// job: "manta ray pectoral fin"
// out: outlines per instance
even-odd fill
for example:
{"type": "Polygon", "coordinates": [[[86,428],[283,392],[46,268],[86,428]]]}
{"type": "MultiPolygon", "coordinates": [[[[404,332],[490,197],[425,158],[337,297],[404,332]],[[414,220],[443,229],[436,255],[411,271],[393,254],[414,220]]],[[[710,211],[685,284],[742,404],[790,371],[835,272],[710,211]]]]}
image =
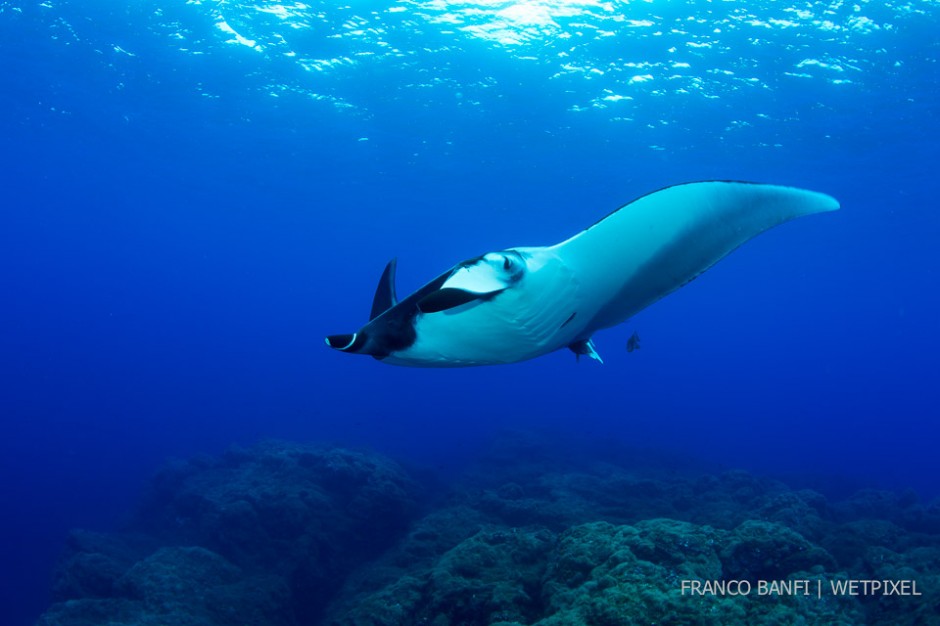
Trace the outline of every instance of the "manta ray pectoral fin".
{"type": "Polygon", "coordinates": [[[577,359],[579,359],[581,355],[585,355],[603,364],[603,360],[596,350],[592,339],[590,337],[589,339],[581,340],[569,344],[568,348],[575,353],[577,359]]]}
{"type": "Polygon", "coordinates": [[[449,287],[445,287],[431,293],[418,301],[417,306],[422,313],[432,313],[444,311],[478,300],[484,300],[488,299],[504,290],[502,289],[484,293],[478,293],[462,289],[449,287]]]}
{"type": "Polygon", "coordinates": [[[370,321],[374,319],[397,304],[395,284],[395,278],[397,266],[397,258],[393,258],[386,266],[381,277],[375,292],[370,315],[370,321]]]}

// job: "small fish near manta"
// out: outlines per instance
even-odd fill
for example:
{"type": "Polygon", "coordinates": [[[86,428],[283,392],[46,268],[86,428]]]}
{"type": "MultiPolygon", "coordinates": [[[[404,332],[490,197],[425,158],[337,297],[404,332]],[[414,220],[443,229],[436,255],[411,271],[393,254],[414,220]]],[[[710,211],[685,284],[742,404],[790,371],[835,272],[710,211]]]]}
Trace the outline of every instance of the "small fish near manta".
{"type": "Polygon", "coordinates": [[[494,252],[460,263],[399,302],[395,292],[395,260],[387,265],[375,294],[369,322],[356,333],[326,337],[327,346],[347,353],[366,354],[389,364],[423,367],[459,367],[510,363],[531,359],[568,346],[574,353],[601,361],[592,341],[593,333],[618,324],[697,277],[736,248],[766,230],[797,217],[839,209],[838,201],[825,194],[785,186],[726,181],[710,181],[675,185],[637,198],[566,241],[547,247],[520,247],[494,252]]]}
{"type": "Polygon", "coordinates": [[[632,352],[636,350],[640,349],[640,338],[637,332],[634,332],[630,337],[627,342],[626,347],[627,352],[632,352]]]}

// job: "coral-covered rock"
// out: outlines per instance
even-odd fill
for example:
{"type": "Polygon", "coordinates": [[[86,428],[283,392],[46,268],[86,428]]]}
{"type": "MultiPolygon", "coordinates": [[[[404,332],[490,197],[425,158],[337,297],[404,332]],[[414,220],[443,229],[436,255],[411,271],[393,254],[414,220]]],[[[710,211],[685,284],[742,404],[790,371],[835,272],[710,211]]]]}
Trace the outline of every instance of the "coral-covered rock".
{"type": "Polygon", "coordinates": [[[277,443],[265,443],[252,450],[233,450],[218,460],[200,459],[192,463],[172,466],[155,479],[154,489],[140,511],[141,525],[166,542],[204,546],[247,570],[275,573],[287,579],[293,591],[294,608],[300,620],[314,620],[345,577],[355,566],[379,552],[402,534],[414,511],[416,486],[398,465],[383,457],[339,449],[324,449],[277,443]]]}
{"type": "MultiPolygon", "coordinates": [[[[133,541],[124,536],[74,535],[55,582],[55,600],[78,602],[89,615],[107,614],[101,607],[110,601],[121,614],[152,612],[155,605],[179,607],[174,614],[190,613],[206,624],[233,624],[224,606],[241,606],[228,600],[228,596],[255,597],[260,613],[252,623],[313,623],[351,570],[391,545],[405,531],[415,511],[416,485],[399,466],[385,457],[338,449],[319,448],[268,442],[250,450],[234,449],[218,459],[203,457],[171,464],[158,474],[130,529],[147,540],[133,541]],[[189,591],[194,589],[207,590],[200,605],[189,591]]],[[[66,609],[58,604],[50,614],[66,609]]]]}
{"type": "MultiPolygon", "coordinates": [[[[609,624],[638,623],[651,618],[669,623],[669,616],[674,614],[670,595],[681,595],[681,578],[713,578],[720,576],[721,566],[716,553],[723,532],[672,520],[661,519],[644,522],[636,526],[615,526],[603,523],[588,524],[575,527],[563,534],[553,556],[544,590],[544,597],[547,610],[540,624],[609,624]]],[[[685,606],[691,616],[699,603],[696,598],[677,606],[685,606]]]]}
{"type": "Polygon", "coordinates": [[[697,594],[684,591],[682,580],[721,581],[722,569],[719,554],[724,544],[733,539],[733,533],[671,520],[652,520],[632,526],[617,527],[607,524],[591,524],[575,527],[562,535],[549,570],[543,594],[546,610],[538,626],[614,625],[648,623],[712,625],[747,624],[857,624],[862,618],[859,604],[851,598],[824,602],[801,596],[767,598],[756,595],[735,596],[718,593],[697,594]]]}
{"type": "Polygon", "coordinates": [[[175,464],[156,477],[151,494],[139,512],[140,526],[171,540],[209,546],[237,563],[273,565],[302,558],[305,550],[316,550],[345,537],[356,537],[361,552],[368,553],[386,541],[382,528],[393,534],[405,527],[413,510],[415,485],[398,465],[382,457],[344,450],[313,448],[268,442],[251,451],[235,450],[216,461],[203,459],[187,464],[175,464]]]}
{"type": "Polygon", "coordinates": [[[84,598],[106,598],[114,595],[114,584],[134,563],[153,551],[157,545],[153,539],[143,535],[109,535],[77,530],[70,533],[64,555],[58,565],[52,590],[53,600],[59,601],[84,598]]]}
{"type": "Polygon", "coordinates": [[[782,483],[737,471],[716,474],[684,472],[678,462],[610,449],[598,455],[521,437],[505,441],[436,502],[417,503],[420,490],[398,465],[378,455],[276,443],[170,464],[158,475],[133,524],[122,534],[73,533],[58,571],[53,605],[40,620],[39,626],[314,626],[432,625],[588,626],[642,623],[701,625],[751,624],[908,625],[940,623],[940,505],[923,506],[915,495],[868,491],[835,502],[810,489],[792,490],[782,483]],[[686,583],[805,580],[823,585],[837,579],[915,580],[922,597],[870,596],[693,592],[686,583]]]}
{"type": "Polygon", "coordinates": [[[425,605],[418,611],[441,624],[489,624],[497,622],[514,622],[529,623],[539,612],[541,582],[547,562],[547,556],[554,542],[554,534],[544,529],[514,529],[484,529],[444,554],[429,574],[425,605]]]}
{"type": "Polygon", "coordinates": [[[844,567],[857,568],[870,551],[890,547],[896,549],[904,547],[906,533],[898,526],[888,521],[882,520],[859,520],[833,526],[820,542],[839,562],[844,567]]]}
{"type": "MultiPolygon", "coordinates": [[[[667,519],[646,520],[633,526],[598,522],[575,526],[555,538],[549,530],[531,530],[508,532],[487,528],[443,554],[435,564],[417,569],[370,593],[362,594],[326,621],[331,626],[361,626],[431,624],[446,626],[457,624],[532,624],[540,626],[584,626],[652,623],[720,625],[765,623],[856,624],[863,621],[860,605],[853,597],[820,600],[800,596],[786,597],[734,596],[718,594],[691,594],[684,590],[682,580],[723,580],[722,549],[739,541],[734,532],[667,519]]],[[[747,538],[760,533],[746,526],[742,532],[747,538]]]]}
{"type": "Polygon", "coordinates": [[[554,534],[544,528],[513,529],[485,528],[440,555],[437,560],[370,593],[360,593],[350,602],[341,603],[326,622],[333,626],[362,626],[382,624],[433,624],[441,626],[454,626],[466,624],[530,623],[540,615],[541,584],[555,538],[554,534]]]}
{"type": "Polygon", "coordinates": [[[284,582],[272,576],[250,576],[218,555],[198,547],[160,548],[151,556],[135,564],[115,584],[115,597],[75,600],[57,604],[40,619],[39,626],[142,626],[237,626],[248,623],[260,626],[290,625],[294,623],[287,600],[289,592],[284,582]]]}
{"type": "Polygon", "coordinates": [[[768,497],[756,510],[759,518],[785,526],[794,530],[809,540],[818,540],[826,528],[827,520],[831,517],[826,498],[821,494],[811,490],[805,489],[798,491],[784,491],[768,497]]]}
{"type": "Polygon", "coordinates": [[[247,623],[263,625],[286,624],[292,622],[288,601],[289,591],[285,583],[277,577],[265,575],[251,576],[218,555],[199,547],[178,547],[174,548],[162,548],[146,559],[134,565],[117,584],[119,593],[138,600],[147,612],[157,615],[168,615],[164,622],[169,623],[185,618],[199,616],[207,624],[240,624],[247,623]]]}
{"type": "Polygon", "coordinates": [[[833,571],[835,567],[835,559],[823,549],[810,543],[795,531],[775,523],[756,521],[749,521],[742,524],[733,531],[721,553],[725,578],[756,580],[776,580],[783,579],[794,573],[826,570],[833,571]]]}

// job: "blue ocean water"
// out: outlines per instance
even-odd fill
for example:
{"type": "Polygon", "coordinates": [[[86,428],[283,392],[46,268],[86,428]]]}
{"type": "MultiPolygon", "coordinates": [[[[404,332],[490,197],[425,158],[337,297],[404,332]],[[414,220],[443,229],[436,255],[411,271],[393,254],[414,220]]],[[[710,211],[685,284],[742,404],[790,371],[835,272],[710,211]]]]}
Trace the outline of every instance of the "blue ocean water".
{"type": "Polygon", "coordinates": [[[273,1],[101,2],[0,0],[0,179],[4,193],[0,213],[0,368],[0,482],[3,488],[1,600],[6,624],[29,624],[45,606],[52,567],[70,527],[115,527],[163,459],[209,453],[271,437],[362,446],[439,468],[457,467],[499,430],[537,428],[615,440],[775,475],[829,475],[858,484],[939,495],[938,417],[940,222],[938,207],[940,6],[934,1],[841,3],[408,0],[341,4],[273,1]],[[559,242],[636,196],[670,184],[705,179],[755,180],[804,187],[836,196],[843,210],[797,221],[760,236],[693,283],[620,326],[594,337],[606,365],[576,361],[567,350],[513,366],[443,371],[395,368],[328,350],[322,336],[353,331],[366,321],[376,281],[387,259],[399,257],[399,294],[410,292],[459,261],[493,249],[559,242]],[[624,350],[633,331],[643,336],[641,351],[624,350]]]}

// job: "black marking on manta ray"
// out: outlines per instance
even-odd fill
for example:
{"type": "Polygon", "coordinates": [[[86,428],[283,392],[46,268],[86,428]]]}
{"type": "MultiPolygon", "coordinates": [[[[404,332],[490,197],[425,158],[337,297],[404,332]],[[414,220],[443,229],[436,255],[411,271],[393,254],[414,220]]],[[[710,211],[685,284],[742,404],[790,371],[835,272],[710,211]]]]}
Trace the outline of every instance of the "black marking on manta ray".
{"type": "Polygon", "coordinates": [[[452,271],[456,271],[457,269],[468,268],[473,266],[477,264],[483,260],[485,255],[481,255],[476,257],[462,261],[455,266],[452,271]]]}
{"type": "Polygon", "coordinates": [[[396,306],[386,311],[370,322],[367,326],[373,330],[381,328],[383,332],[375,332],[375,349],[372,356],[379,360],[388,357],[391,353],[405,350],[414,344],[417,338],[415,327],[415,320],[421,312],[418,307],[418,302],[428,295],[438,290],[451,275],[453,270],[449,270],[436,278],[404,299],[396,306]]]}
{"type": "Polygon", "coordinates": [[[573,320],[577,314],[577,312],[573,312],[567,319],[559,328],[559,331],[562,327],[563,328],[573,320]]]}
{"type": "Polygon", "coordinates": [[[385,328],[384,332],[377,333],[381,339],[376,340],[376,346],[372,355],[376,359],[380,360],[388,356],[393,352],[404,350],[413,345],[417,338],[414,326],[414,315],[394,315],[382,320],[381,326],[385,328]]]}
{"type": "Polygon", "coordinates": [[[446,311],[468,303],[486,298],[487,294],[479,294],[462,289],[445,287],[431,293],[418,302],[418,309],[423,313],[433,313],[446,311]]]}
{"type": "Polygon", "coordinates": [[[581,232],[589,230],[611,216],[644,198],[668,189],[694,184],[707,183],[720,183],[737,184],[758,185],[765,184],[752,181],[730,180],[703,180],[701,181],[692,181],[670,185],[648,192],[637,197],[625,204],[611,211],[582,230],[581,232]]]}

